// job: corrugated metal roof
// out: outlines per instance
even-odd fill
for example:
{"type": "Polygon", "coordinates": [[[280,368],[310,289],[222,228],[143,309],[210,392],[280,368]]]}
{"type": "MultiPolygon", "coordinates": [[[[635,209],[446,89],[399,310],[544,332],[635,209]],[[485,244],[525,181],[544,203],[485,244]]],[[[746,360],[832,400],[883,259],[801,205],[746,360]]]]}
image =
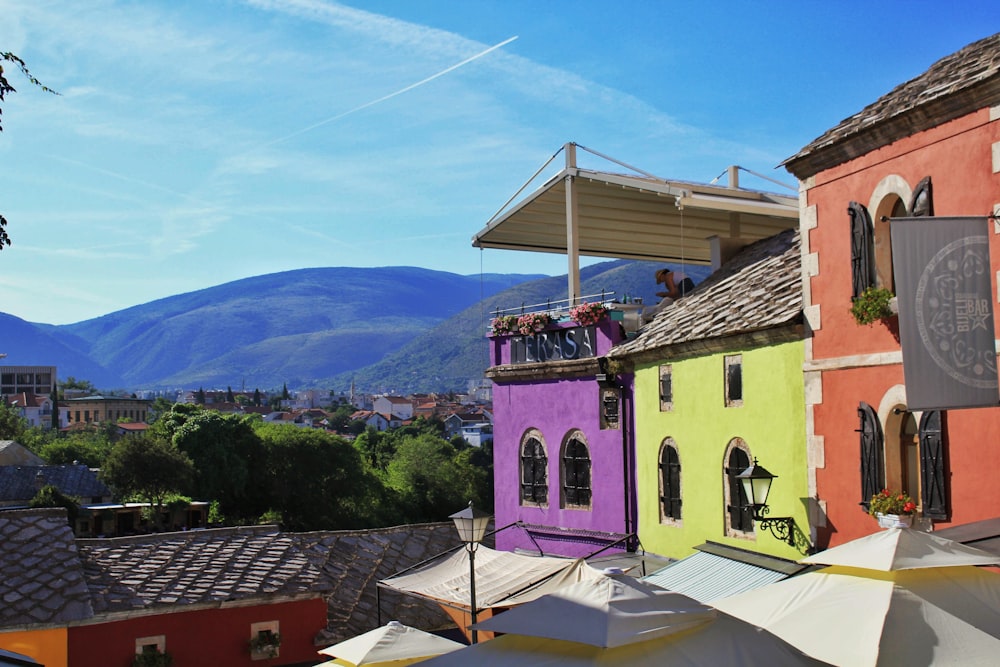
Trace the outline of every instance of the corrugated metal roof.
{"type": "Polygon", "coordinates": [[[788,574],[714,554],[700,551],[698,553],[671,564],[643,578],[643,580],[653,583],[669,590],[681,593],[703,603],[751,590],[786,578],[788,574]]]}

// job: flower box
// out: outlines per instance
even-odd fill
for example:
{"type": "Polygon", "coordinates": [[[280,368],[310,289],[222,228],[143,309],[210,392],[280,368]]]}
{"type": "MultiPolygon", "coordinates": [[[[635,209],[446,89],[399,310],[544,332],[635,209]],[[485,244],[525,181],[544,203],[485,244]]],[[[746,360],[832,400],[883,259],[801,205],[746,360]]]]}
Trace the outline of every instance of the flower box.
{"type": "Polygon", "coordinates": [[[905,514],[901,515],[876,513],[876,518],[881,528],[908,528],[912,526],[913,518],[913,514],[905,514]]]}

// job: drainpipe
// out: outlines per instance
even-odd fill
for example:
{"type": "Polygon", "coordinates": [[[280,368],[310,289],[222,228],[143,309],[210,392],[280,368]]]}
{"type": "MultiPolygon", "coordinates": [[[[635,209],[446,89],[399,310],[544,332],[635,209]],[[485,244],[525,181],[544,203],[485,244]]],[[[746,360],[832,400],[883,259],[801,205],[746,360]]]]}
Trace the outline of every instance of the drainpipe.
{"type": "MultiPolygon", "coordinates": [[[[631,464],[629,436],[632,431],[630,426],[631,421],[632,390],[622,382],[621,403],[622,446],[623,464],[624,512],[624,523],[626,536],[633,533],[632,506],[631,464]]],[[[636,552],[636,540],[630,538],[626,543],[626,551],[631,552],[636,552]]]]}

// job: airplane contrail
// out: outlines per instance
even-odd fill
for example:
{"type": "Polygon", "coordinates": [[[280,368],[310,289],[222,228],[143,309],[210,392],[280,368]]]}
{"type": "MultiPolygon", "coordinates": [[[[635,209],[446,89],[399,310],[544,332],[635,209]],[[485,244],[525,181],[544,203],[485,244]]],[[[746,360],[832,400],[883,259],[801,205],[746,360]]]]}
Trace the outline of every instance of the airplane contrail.
{"type": "Polygon", "coordinates": [[[262,144],[255,148],[262,148],[277,144],[343,118],[347,116],[407,92],[455,70],[496,50],[516,40],[519,36],[513,36],[441,71],[389,94],[333,116],[287,135],[262,144]]]}

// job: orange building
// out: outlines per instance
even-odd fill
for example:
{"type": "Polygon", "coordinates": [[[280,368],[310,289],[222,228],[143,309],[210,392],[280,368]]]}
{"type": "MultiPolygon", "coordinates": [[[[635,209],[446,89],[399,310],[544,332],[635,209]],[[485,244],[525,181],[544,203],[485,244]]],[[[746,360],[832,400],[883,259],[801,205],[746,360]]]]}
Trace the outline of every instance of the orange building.
{"type": "MultiPolygon", "coordinates": [[[[908,403],[898,316],[890,316],[867,326],[856,322],[850,311],[855,298],[868,286],[896,291],[890,231],[893,218],[920,216],[980,216],[987,232],[994,311],[1000,258],[1000,225],[990,216],[1000,210],[1000,34],[962,48],[822,135],[783,163],[800,181],[805,313],[813,335],[807,340],[805,368],[811,509],[817,547],[824,548],[863,536],[878,528],[864,508],[873,491],[886,487],[907,491],[918,503],[917,526],[928,530],[1000,516],[1000,488],[994,483],[993,450],[1000,437],[1000,411],[997,407],[960,409],[911,409],[908,403]]],[[[900,301],[899,312],[910,306],[900,301]]]]}

